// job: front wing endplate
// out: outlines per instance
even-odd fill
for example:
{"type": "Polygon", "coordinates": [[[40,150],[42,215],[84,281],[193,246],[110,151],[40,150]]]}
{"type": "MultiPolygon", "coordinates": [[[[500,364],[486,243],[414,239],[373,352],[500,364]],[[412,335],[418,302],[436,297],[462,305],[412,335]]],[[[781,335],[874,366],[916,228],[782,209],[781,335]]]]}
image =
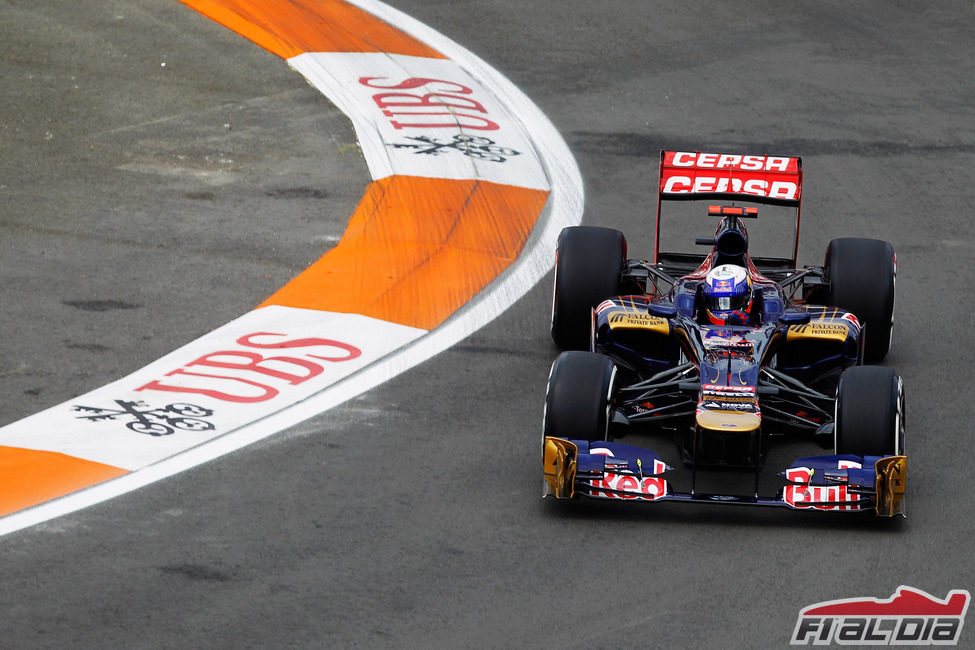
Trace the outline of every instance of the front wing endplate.
{"type": "Polygon", "coordinates": [[[578,446],[570,440],[552,437],[545,437],[543,441],[543,472],[544,476],[543,491],[543,497],[551,495],[558,499],[573,498],[578,454],[578,446]]]}

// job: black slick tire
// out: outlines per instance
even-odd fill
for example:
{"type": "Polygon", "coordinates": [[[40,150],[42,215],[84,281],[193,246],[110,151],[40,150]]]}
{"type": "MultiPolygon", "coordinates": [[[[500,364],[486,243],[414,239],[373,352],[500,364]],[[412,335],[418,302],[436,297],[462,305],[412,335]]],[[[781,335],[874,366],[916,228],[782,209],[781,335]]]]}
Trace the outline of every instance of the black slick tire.
{"type": "Polygon", "coordinates": [[[879,366],[852,366],[844,371],[840,378],[837,392],[836,415],[834,426],[836,454],[869,455],[884,456],[904,454],[905,407],[902,381],[893,369],[879,366]]]}
{"type": "Polygon", "coordinates": [[[553,295],[551,334],[556,345],[562,350],[590,350],[591,310],[607,298],[620,294],[620,277],[626,261],[626,240],[621,231],[600,227],[576,226],[563,229],[558,240],[553,295]]]}
{"type": "Polygon", "coordinates": [[[886,355],[890,346],[894,314],[895,280],[896,265],[893,247],[888,243],[880,240],[860,238],[832,239],[827,250],[825,262],[825,270],[830,287],[826,300],[827,305],[844,309],[853,313],[864,327],[864,362],[869,363],[879,363],[886,355]]]}
{"type": "Polygon", "coordinates": [[[543,435],[580,440],[603,441],[608,439],[612,394],[615,388],[617,368],[610,358],[598,354],[579,351],[568,351],[560,354],[553,363],[548,382],[543,419],[543,435]]]}

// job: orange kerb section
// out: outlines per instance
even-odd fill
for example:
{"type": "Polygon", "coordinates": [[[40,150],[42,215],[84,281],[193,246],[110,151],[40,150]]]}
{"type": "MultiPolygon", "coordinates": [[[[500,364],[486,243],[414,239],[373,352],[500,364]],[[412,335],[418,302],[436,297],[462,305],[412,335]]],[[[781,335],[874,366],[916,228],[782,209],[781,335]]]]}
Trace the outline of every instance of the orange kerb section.
{"type": "Polygon", "coordinates": [[[123,469],[52,452],[0,446],[0,516],[16,512],[129,473],[123,469]]]}
{"type": "Polygon", "coordinates": [[[379,52],[430,58],[445,58],[442,54],[365,11],[340,0],[179,0],[191,8],[247,38],[273,53],[286,59],[307,52],[379,52]]]}
{"type": "Polygon", "coordinates": [[[391,176],[372,183],[354,213],[340,242],[319,260],[259,306],[275,305],[360,314],[427,330],[436,327],[492,281],[517,258],[546,201],[549,192],[472,180],[451,180],[401,176],[391,176]]]}

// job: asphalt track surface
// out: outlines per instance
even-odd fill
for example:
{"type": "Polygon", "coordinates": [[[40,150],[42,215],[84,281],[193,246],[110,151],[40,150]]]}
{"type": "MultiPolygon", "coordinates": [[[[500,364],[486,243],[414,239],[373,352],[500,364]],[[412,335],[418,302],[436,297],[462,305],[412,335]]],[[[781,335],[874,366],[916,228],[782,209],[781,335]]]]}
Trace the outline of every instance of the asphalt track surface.
{"type": "MultiPolygon", "coordinates": [[[[898,252],[897,321],[889,364],[903,374],[908,391],[909,519],[890,522],[864,517],[710,506],[545,503],[539,499],[538,441],[545,377],[556,352],[548,337],[549,282],[544,281],[498,320],[448,351],[375,390],[261,443],[114,500],[0,539],[0,644],[4,647],[597,647],[786,647],[800,608],[835,598],[888,597],[903,583],[942,597],[951,589],[975,588],[970,443],[972,368],[972,170],[975,164],[975,10],[971,2],[684,3],[399,1],[393,4],[471,49],[518,84],[556,124],[575,154],[586,182],[586,223],[620,227],[629,237],[631,256],[649,255],[658,150],[664,147],[802,155],[806,169],[801,263],[819,264],[830,237],[849,236],[888,238],[898,252]]],[[[349,122],[280,60],[172,0],[91,3],[0,1],[0,306],[0,424],[5,424],[124,375],[249,310],[334,244],[368,180],[349,122]]],[[[975,630],[965,629],[961,645],[975,645],[975,630]]]]}

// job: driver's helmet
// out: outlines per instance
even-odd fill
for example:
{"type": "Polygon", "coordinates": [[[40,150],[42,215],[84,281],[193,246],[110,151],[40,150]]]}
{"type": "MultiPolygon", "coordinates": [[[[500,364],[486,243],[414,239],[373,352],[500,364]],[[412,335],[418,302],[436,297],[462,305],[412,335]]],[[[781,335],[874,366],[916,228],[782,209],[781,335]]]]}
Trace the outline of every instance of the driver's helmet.
{"type": "Polygon", "coordinates": [[[752,282],[745,268],[730,264],[724,264],[714,268],[707,274],[703,284],[703,294],[704,304],[709,322],[716,325],[742,325],[747,324],[752,303],[752,282]]]}

